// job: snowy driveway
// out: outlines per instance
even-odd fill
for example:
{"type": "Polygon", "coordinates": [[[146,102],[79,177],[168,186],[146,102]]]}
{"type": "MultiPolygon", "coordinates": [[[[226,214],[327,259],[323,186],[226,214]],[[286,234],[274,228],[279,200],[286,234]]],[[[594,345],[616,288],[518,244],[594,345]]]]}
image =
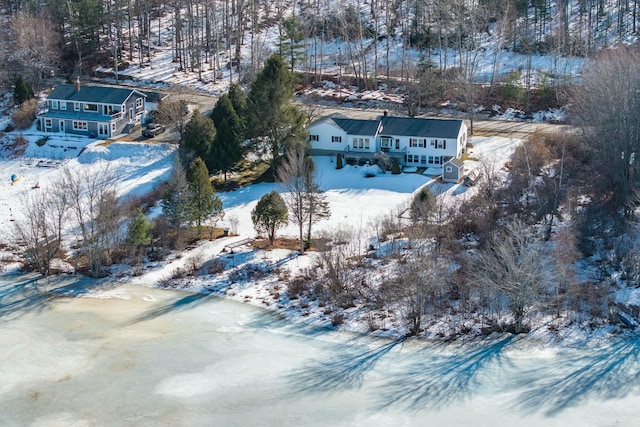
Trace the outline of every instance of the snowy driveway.
{"type": "Polygon", "coordinates": [[[413,341],[390,341],[291,324],[259,309],[206,296],[125,285],[71,299],[34,297],[33,282],[22,288],[0,284],[0,426],[168,425],[173,426],[397,426],[497,426],[578,426],[636,425],[640,415],[639,341],[617,341],[587,349],[565,351],[502,335],[462,346],[417,343],[413,341]]]}

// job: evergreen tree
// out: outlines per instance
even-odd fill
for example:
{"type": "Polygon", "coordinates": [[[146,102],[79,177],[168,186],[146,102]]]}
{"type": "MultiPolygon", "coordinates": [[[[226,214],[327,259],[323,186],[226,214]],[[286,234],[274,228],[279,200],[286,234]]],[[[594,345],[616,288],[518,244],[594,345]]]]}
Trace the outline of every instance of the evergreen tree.
{"type": "Polygon", "coordinates": [[[187,179],[190,192],[189,215],[189,220],[195,222],[200,233],[202,221],[213,214],[218,215],[222,210],[222,203],[220,199],[217,195],[211,183],[208,170],[203,160],[198,156],[191,164],[187,173],[187,179]]]}
{"type": "Polygon", "coordinates": [[[21,76],[23,75],[18,75],[15,83],[15,87],[13,97],[14,101],[17,106],[21,106],[24,102],[30,99],[34,98],[34,93],[32,89],[30,84],[21,76]]]}
{"type": "Polygon", "coordinates": [[[393,157],[393,161],[392,166],[391,173],[396,175],[401,173],[401,170],[398,158],[397,157],[393,157]]]}
{"type": "Polygon", "coordinates": [[[127,244],[131,252],[137,257],[142,248],[149,246],[152,242],[151,231],[153,227],[153,223],[147,218],[143,210],[139,208],[134,216],[129,223],[127,230],[127,244]]]}
{"type": "Polygon", "coordinates": [[[210,159],[211,166],[213,171],[221,170],[224,174],[226,183],[227,174],[243,156],[244,128],[242,121],[236,113],[234,108],[228,95],[223,95],[218,101],[215,106],[211,116],[214,122],[217,131],[216,136],[211,148],[210,159]]]}
{"type": "Polygon", "coordinates": [[[248,124],[248,137],[253,138],[260,154],[270,154],[272,163],[277,160],[287,147],[306,140],[305,121],[305,115],[292,105],[295,78],[280,56],[274,53],[267,61],[263,70],[256,76],[247,98],[248,124]]]}
{"type": "Polygon", "coordinates": [[[279,39],[279,54],[284,58],[288,58],[291,72],[293,72],[295,66],[298,58],[304,54],[304,46],[302,42],[304,40],[303,25],[301,21],[295,17],[291,17],[283,20],[279,25],[279,30],[280,34],[279,39]]]}
{"type": "Polygon", "coordinates": [[[279,193],[272,191],[261,198],[251,213],[251,218],[255,229],[260,233],[262,232],[267,234],[270,244],[273,245],[275,237],[276,230],[284,226],[288,223],[288,210],[284,200],[279,193]]]}
{"type": "Polygon", "coordinates": [[[228,93],[231,102],[233,106],[234,110],[240,119],[242,123],[244,129],[246,130],[247,114],[247,100],[244,93],[239,85],[234,83],[230,85],[228,93]]]}
{"type": "Polygon", "coordinates": [[[411,203],[411,217],[414,222],[423,221],[427,221],[436,207],[436,199],[428,186],[423,186],[420,190],[414,197],[411,203]]]}
{"type": "Polygon", "coordinates": [[[185,136],[184,141],[185,147],[193,152],[197,158],[198,157],[204,160],[208,167],[214,169],[211,164],[210,155],[213,142],[216,136],[216,130],[212,120],[200,114],[199,110],[196,110],[185,127],[185,136]]]}
{"type": "Polygon", "coordinates": [[[162,212],[162,216],[166,219],[170,229],[175,233],[175,247],[182,250],[183,244],[183,224],[188,221],[189,217],[191,192],[189,190],[185,171],[179,158],[176,155],[171,175],[167,184],[167,191],[161,202],[162,212]]]}

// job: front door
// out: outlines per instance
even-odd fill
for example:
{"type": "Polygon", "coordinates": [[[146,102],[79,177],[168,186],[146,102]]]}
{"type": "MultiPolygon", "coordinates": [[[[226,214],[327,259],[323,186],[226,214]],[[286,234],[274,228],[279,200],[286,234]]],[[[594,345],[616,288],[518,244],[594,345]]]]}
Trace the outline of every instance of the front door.
{"type": "Polygon", "coordinates": [[[65,121],[63,120],[59,120],[59,132],[65,132],[65,121]]]}
{"type": "Polygon", "coordinates": [[[101,136],[108,137],[109,135],[109,124],[107,123],[99,123],[98,126],[98,135],[101,136]]]}

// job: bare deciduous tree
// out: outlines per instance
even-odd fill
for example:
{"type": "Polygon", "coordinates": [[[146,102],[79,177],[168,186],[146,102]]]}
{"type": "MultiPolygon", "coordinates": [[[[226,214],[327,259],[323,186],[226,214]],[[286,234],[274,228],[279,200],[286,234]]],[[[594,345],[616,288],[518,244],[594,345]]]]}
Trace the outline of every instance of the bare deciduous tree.
{"type": "Polygon", "coordinates": [[[515,334],[522,332],[523,328],[524,317],[533,306],[541,300],[540,296],[545,289],[544,271],[539,267],[545,263],[544,256],[544,250],[531,234],[524,223],[517,221],[509,223],[492,238],[483,250],[479,251],[474,263],[473,276],[479,284],[493,290],[497,297],[504,298],[507,306],[513,317],[515,334]]]}
{"type": "Polygon", "coordinates": [[[583,74],[583,84],[577,86],[573,102],[577,117],[585,133],[587,146],[593,154],[598,169],[602,174],[602,178],[593,181],[604,188],[597,188],[599,194],[610,194],[611,198],[604,198],[601,203],[610,203],[616,209],[623,209],[626,216],[631,216],[635,207],[640,201],[640,163],[637,158],[640,148],[640,48],[619,46],[616,50],[606,50],[588,63],[583,74]]]}
{"type": "Polygon", "coordinates": [[[105,167],[100,170],[79,172],[66,168],[62,172],[64,191],[66,192],[70,216],[79,232],[79,240],[82,255],[86,257],[89,274],[94,277],[104,274],[103,267],[120,236],[118,198],[115,189],[115,176],[105,167]]]}
{"type": "Polygon", "coordinates": [[[16,240],[24,245],[24,251],[27,264],[31,266],[43,275],[48,275],[50,271],[51,262],[57,254],[60,245],[60,241],[57,237],[55,219],[50,210],[50,197],[45,192],[41,191],[29,194],[23,199],[24,220],[15,223],[15,230],[16,240]]]}
{"type": "Polygon", "coordinates": [[[307,157],[304,146],[294,146],[287,153],[285,158],[277,172],[278,181],[282,182],[288,192],[286,200],[290,216],[293,222],[299,226],[300,253],[305,251],[304,233],[305,224],[307,228],[307,240],[311,238],[312,225],[321,219],[329,216],[330,212],[324,196],[317,181],[315,166],[311,157],[307,157]]]}
{"type": "Polygon", "coordinates": [[[51,71],[60,57],[60,38],[54,23],[45,12],[35,15],[24,10],[20,10],[11,19],[12,46],[10,59],[23,69],[25,74],[32,83],[37,83],[51,71]]]}

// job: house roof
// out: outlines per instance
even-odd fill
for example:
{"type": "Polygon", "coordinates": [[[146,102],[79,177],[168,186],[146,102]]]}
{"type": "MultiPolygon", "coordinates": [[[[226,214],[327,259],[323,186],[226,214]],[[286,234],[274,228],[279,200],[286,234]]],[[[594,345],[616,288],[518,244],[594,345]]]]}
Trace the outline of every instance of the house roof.
{"type": "Polygon", "coordinates": [[[136,90],[132,89],[121,88],[105,86],[81,86],[80,91],[76,90],[76,85],[62,84],[55,87],[53,91],[46,97],[50,100],[62,100],[78,102],[91,102],[109,104],[123,104],[131,95],[134,92],[146,97],[146,95],[136,90]]]}
{"type": "Polygon", "coordinates": [[[458,119],[411,118],[384,116],[381,119],[383,126],[381,134],[390,135],[424,137],[446,138],[457,139],[462,124],[462,120],[458,119]]]}
{"type": "Polygon", "coordinates": [[[379,134],[384,135],[399,136],[443,138],[456,139],[460,131],[462,124],[462,120],[456,119],[411,118],[384,116],[377,120],[371,120],[355,119],[332,117],[320,119],[318,122],[322,120],[330,119],[337,125],[350,135],[375,135],[379,134]],[[378,129],[381,122],[382,124],[382,130],[378,129]]]}
{"type": "Polygon", "coordinates": [[[446,163],[449,163],[455,166],[459,169],[463,167],[464,164],[462,160],[459,159],[454,157],[447,161],[446,163]]]}
{"type": "Polygon", "coordinates": [[[340,127],[348,134],[353,135],[375,135],[378,129],[379,121],[375,120],[352,119],[342,118],[333,118],[333,121],[340,127]]]}

